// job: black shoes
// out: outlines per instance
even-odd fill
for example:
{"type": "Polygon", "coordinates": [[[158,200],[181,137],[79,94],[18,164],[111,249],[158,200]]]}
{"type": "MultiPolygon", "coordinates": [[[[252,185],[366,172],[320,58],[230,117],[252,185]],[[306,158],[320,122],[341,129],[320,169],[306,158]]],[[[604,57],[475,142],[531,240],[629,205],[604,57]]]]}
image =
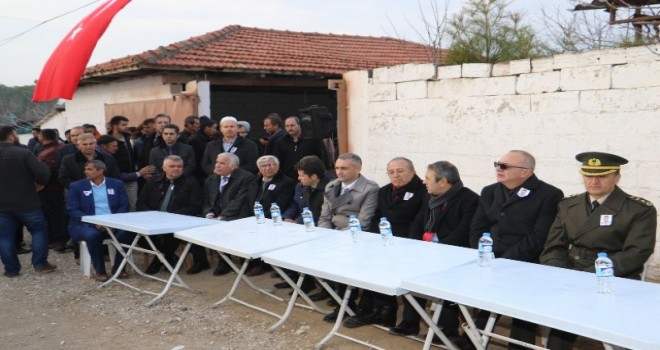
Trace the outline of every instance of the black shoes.
{"type": "MultiPolygon", "coordinates": [[[[338,305],[333,311],[333,312],[329,314],[324,316],[323,320],[331,323],[336,321],[338,316],[340,307],[338,305]]],[[[347,306],[357,314],[359,314],[359,310],[357,306],[354,301],[349,301],[347,306]]]]}
{"type": "Polygon", "coordinates": [[[35,271],[39,273],[50,273],[57,269],[57,266],[53,264],[51,264],[47,262],[45,265],[41,266],[34,266],[35,271]]]}
{"type": "Polygon", "coordinates": [[[402,321],[400,324],[395,327],[390,328],[389,333],[395,335],[403,336],[418,335],[419,333],[419,326],[418,322],[417,324],[405,321],[402,321]]]}
{"type": "Polygon", "coordinates": [[[145,271],[144,271],[146,274],[153,275],[157,274],[161,269],[163,265],[160,260],[156,257],[154,257],[152,261],[145,271]]]}
{"type": "Polygon", "coordinates": [[[367,313],[358,314],[354,316],[349,318],[344,322],[344,326],[348,328],[356,328],[361,326],[373,324],[377,324],[382,325],[386,327],[394,327],[396,320],[396,308],[394,308],[389,305],[384,305],[379,308],[374,309],[367,313]]]}
{"type": "Polygon", "coordinates": [[[271,270],[272,268],[268,265],[262,262],[250,269],[245,273],[246,276],[251,277],[258,276],[263,274],[271,270]]]}
{"type": "Polygon", "coordinates": [[[6,277],[9,278],[14,278],[19,276],[19,273],[14,273],[6,271],[2,274],[6,277]]]}
{"type": "Polygon", "coordinates": [[[196,274],[204,270],[210,269],[210,265],[207,260],[202,262],[196,262],[185,272],[188,274],[193,275],[191,274],[196,274]]]}
{"type": "Polygon", "coordinates": [[[213,275],[218,276],[224,275],[230,272],[231,271],[231,267],[224,261],[221,261],[213,272],[213,275]]]}
{"type": "Polygon", "coordinates": [[[274,288],[279,289],[293,288],[289,285],[289,283],[285,281],[283,282],[282,282],[274,284],[274,288]]]}
{"type": "Polygon", "coordinates": [[[309,296],[312,301],[319,301],[324,300],[330,298],[330,296],[325,289],[321,289],[320,291],[316,293],[309,296]]]}

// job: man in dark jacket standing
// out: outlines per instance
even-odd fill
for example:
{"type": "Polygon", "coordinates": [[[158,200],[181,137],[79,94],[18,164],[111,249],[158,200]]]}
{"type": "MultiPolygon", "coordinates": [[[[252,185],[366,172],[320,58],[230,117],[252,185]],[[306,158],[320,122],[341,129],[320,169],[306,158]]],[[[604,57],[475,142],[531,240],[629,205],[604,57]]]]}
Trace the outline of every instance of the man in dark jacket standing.
{"type": "Polygon", "coordinates": [[[0,240],[0,257],[4,266],[4,276],[11,278],[19,275],[21,266],[17,256],[15,239],[17,226],[21,223],[26,226],[32,237],[32,264],[37,272],[51,272],[57,268],[48,262],[48,236],[46,223],[36,189],[41,189],[49,181],[49,171],[47,166],[36,158],[33,153],[26,149],[15,146],[14,142],[18,139],[15,129],[9,126],[0,126],[0,186],[0,240]]]}
{"type": "MultiPolygon", "coordinates": [[[[538,179],[534,174],[535,158],[527,152],[519,150],[513,150],[504,155],[495,164],[497,183],[484,187],[481,193],[479,204],[470,228],[470,246],[474,248],[478,247],[478,241],[484,232],[490,232],[493,239],[493,251],[496,258],[504,258],[537,264],[547,238],[550,227],[556,216],[558,203],[564,197],[561,190],[538,179]]],[[[536,325],[522,320],[512,319],[511,338],[534,344],[536,325]]],[[[488,313],[481,312],[477,320],[477,327],[483,329],[487,321],[488,313]]],[[[519,345],[509,344],[509,349],[523,349],[519,345]]]]}
{"type": "Polygon", "coordinates": [[[61,166],[59,170],[59,182],[67,189],[72,182],[86,178],[84,171],[86,162],[93,160],[101,160],[106,166],[105,176],[113,178],[119,178],[120,174],[116,163],[112,155],[102,153],[96,151],[97,142],[92,134],[86,133],[78,136],[77,141],[78,149],[75,153],[67,155],[63,158],[61,166]]]}
{"type": "Polygon", "coordinates": [[[52,249],[59,252],[64,252],[67,248],[66,243],[69,238],[66,225],[66,215],[64,193],[64,189],[59,182],[58,175],[58,170],[56,167],[56,159],[60,149],[65,146],[58,142],[57,132],[53,129],[43,129],[39,136],[41,141],[42,149],[37,158],[48,166],[50,173],[50,178],[43,190],[39,192],[39,196],[43,211],[48,224],[49,242],[52,249]]]}
{"type": "MultiPolygon", "coordinates": [[[[170,155],[165,158],[162,165],[162,174],[154,177],[147,181],[138,198],[137,211],[147,211],[152,210],[192,216],[200,216],[202,201],[201,189],[196,179],[190,176],[185,176],[184,162],[180,156],[170,155]]],[[[171,234],[153,236],[156,247],[163,253],[165,258],[173,267],[179,259],[174,255],[180,241],[171,234]]],[[[158,257],[153,258],[151,265],[144,271],[149,274],[154,274],[160,271],[162,264],[158,257]]],[[[194,261],[201,267],[205,263],[205,268],[209,268],[209,264],[204,253],[194,261]]]]}
{"type": "MultiPolygon", "coordinates": [[[[436,243],[465,247],[469,246],[469,237],[470,223],[478,206],[479,197],[476,193],[463,185],[457,168],[452,164],[446,161],[439,161],[428,165],[424,182],[428,194],[424,199],[421,209],[410,227],[410,238],[436,243]]],[[[419,326],[420,316],[406,300],[404,300],[403,319],[401,323],[390,330],[394,335],[415,335],[419,333],[419,326]]],[[[443,305],[442,312],[438,324],[450,339],[458,337],[459,313],[458,306],[447,301],[443,305]]],[[[415,298],[420,305],[425,306],[426,300],[421,298],[415,298]]]]}
{"type": "Polygon", "coordinates": [[[236,118],[229,116],[225,116],[220,122],[220,129],[222,137],[217,140],[207,143],[201,164],[204,171],[207,175],[213,174],[217,156],[222,153],[231,153],[238,157],[240,164],[240,168],[253,174],[257,174],[257,169],[256,162],[258,158],[258,150],[256,144],[249,140],[237,135],[238,124],[236,118]]]}
{"type": "Polygon", "coordinates": [[[285,124],[286,135],[281,138],[274,146],[273,155],[279,159],[281,171],[287,176],[291,178],[296,178],[297,174],[295,167],[299,160],[306,156],[314,155],[318,157],[322,160],[324,165],[328,165],[328,156],[324,145],[321,139],[303,139],[299,118],[295,116],[291,116],[285,119],[285,124]]]}
{"type": "Polygon", "coordinates": [[[162,174],[164,161],[167,156],[174,155],[178,156],[184,161],[184,174],[187,176],[191,176],[194,172],[196,165],[194,152],[193,148],[189,145],[178,141],[180,131],[178,126],[173,124],[164,125],[161,135],[163,143],[153,148],[150,153],[149,164],[155,167],[154,175],[162,174]]]}

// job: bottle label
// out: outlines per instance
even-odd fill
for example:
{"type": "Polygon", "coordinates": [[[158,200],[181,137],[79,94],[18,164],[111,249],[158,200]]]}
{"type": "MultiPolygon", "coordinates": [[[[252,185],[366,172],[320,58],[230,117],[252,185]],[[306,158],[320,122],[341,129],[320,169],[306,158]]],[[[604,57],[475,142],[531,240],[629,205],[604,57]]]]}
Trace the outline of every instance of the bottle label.
{"type": "Polygon", "coordinates": [[[479,252],[487,253],[491,253],[492,251],[492,246],[491,244],[487,244],[479,243],[478,248],[479,252]]]}
{"type": "Polygon", "coordinates": [[[609,267],[606,268],[598,268],[596,269],[596,273],[598,277],[614,277],[613,268],[609,267]]]}

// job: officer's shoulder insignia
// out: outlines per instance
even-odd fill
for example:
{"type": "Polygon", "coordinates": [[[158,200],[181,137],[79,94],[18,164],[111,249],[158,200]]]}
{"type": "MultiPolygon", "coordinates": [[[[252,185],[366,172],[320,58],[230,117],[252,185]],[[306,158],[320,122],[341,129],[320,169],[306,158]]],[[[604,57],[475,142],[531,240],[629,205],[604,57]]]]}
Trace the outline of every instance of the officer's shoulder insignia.
{"type": "Polygon", "coordinates": [[[628,198],[643,205],[650,207],[654,205],[649,201],[643,198],[635,196],[629,195],[628,198]]]}

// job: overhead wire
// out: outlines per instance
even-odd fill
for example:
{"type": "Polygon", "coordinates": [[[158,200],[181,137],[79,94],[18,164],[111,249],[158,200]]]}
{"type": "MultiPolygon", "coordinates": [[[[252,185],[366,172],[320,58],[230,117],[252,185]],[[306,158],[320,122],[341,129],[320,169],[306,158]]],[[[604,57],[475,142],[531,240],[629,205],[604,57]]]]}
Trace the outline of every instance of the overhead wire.
{"type": "Polygon", "coordinates": [[[62,17],[74,12],[98,2],[102,0],[94,0],[84,5],[56,16],[43,21],[21,32],[5,38],[0,39],[0,47],[16,39],[37,28],[45,24],[54,20],[62,17]]]}

